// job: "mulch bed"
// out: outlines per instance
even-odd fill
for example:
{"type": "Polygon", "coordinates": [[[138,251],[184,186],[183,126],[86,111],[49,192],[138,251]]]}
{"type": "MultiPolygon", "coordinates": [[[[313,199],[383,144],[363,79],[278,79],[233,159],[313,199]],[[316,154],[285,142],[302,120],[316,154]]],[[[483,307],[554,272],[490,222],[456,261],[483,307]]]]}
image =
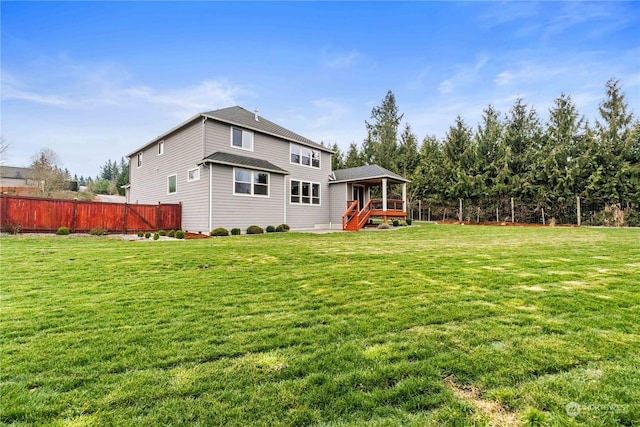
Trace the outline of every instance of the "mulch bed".
{"type": "MultiPolygon", "coordinates": [[[[552,227],[552,225],[547,224],[545,225],[538,223],[528,223],[506,222],[465,222],[446,220],[448,221],[438,221],[435,223],[446,225],[470,225],[493,226],[506,226],[529,227],[552,227]]],[[[553,226],[561,227],[574,227],[577,225],[567,224],[556,224],[553,226]]]]}
{"type": "Polygon", "coordinates": [[[186,240],[203,239],[211,237],[205,234],[197,233],[187,233],[189,232],[185,233],[185,238],[186,240]]]}

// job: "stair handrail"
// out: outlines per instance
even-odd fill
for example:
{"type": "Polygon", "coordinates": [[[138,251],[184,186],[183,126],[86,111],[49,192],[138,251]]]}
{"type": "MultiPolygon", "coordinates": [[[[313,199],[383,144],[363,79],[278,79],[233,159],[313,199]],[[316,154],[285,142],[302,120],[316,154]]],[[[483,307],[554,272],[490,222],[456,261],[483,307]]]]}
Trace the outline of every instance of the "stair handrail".
{"type": "Polygon", "coordinates": [[[342,216],[342,225],[343,231],[353,219],[353,218],[357,218],[358,212],[358,200],[355,200],[348,206],[346,211],[345,212],[342,216]]]}

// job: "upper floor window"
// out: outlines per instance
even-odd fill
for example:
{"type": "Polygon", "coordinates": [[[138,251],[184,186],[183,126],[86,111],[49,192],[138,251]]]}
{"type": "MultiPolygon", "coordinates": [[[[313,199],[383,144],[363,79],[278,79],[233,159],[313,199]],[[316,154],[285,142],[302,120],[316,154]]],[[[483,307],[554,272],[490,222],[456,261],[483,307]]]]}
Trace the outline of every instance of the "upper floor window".
{"type": "Polygon", "coordinates": [[[168,194],[172,194],[177,192],[177,176],[175,173],[174,175],[168,176],[167,187],[167,192],[168,194]]]}
{"type": "Polygon", "coordinates": [[[188,170],[188,171],[187,182],[196,181],[200,179],[200,169],[199,167],[194,169],[188,170]]]}
{"type": "Polygon", "coordinates": [[[142,166],[143,154],[144,153],[140,152],[137,155],[137,167],[141,167],[142,166]]]}
{"type": "Polygon", "coordinates": [[[234,171],[234,194],[238,195],[269,196],[269,174],[265,172],[254,171],[250,170],[236,168],[234,171]]]}
{"type": "Polygon", "coordinates": [[[158,144],[158,155],[160,155],[164,154],[164,141],[160,141],[158,144]]]}
{"type": "Polygon", "coordinates": [[[294,144],[290,144],[290,162],[294,164],[298,164],[311,167],[320,168],[320,160],[321,152],[317,150],[312,150],[312,149],[294,144]]]}
{"type": "Polygon", "coordinates": [[[250,151],[253,151],[253,132],[248,131],[236,128],[232,128],[232,132],[231,145],[234,147],[250,151]]]}

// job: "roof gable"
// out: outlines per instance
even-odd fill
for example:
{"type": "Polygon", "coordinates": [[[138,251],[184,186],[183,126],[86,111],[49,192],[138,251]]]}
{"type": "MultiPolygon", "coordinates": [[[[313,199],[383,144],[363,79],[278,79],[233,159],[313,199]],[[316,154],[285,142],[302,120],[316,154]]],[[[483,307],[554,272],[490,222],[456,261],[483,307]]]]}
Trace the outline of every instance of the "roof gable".
{"type": "Polygon", "coordinates": [[[296,142],[316,149],[328,152],[333,152],[329,148],[315,142],[278,125],[239,106],[236,106],[203,113],[202,115],[206,117],[226,123],[242,127],[281,138],[292,142],[296,142]]]}
{"type": "Polygon", "coordinates": [[[350,181],[358,181],[383,178],[386,178],[401,182],[410,182],[401,176],[382,167],[374,164],[375,165],[368,165],[357,167],[337,170],[333,172],[333,179],[329,183],[334,183],[350,181]]]}

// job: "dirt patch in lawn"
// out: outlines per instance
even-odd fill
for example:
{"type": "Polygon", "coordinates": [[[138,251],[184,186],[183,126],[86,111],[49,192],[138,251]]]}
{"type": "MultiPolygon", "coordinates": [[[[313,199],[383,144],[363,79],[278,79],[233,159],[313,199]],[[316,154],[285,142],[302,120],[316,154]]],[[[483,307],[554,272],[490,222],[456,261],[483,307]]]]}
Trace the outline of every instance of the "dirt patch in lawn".
{"type": "Polygon", "coordinates": [[[509,410],[498,402],[490,400],[483,399],[477,389],[471,386],[464,386],[456,384],[453,377],[450,376],[444,379],[446,385],[449,387],[457,398],[466,402],[473,406],[476,410],[489,419],[489,426],[518,426],[522,425],[516,413],[509,410]]]}

